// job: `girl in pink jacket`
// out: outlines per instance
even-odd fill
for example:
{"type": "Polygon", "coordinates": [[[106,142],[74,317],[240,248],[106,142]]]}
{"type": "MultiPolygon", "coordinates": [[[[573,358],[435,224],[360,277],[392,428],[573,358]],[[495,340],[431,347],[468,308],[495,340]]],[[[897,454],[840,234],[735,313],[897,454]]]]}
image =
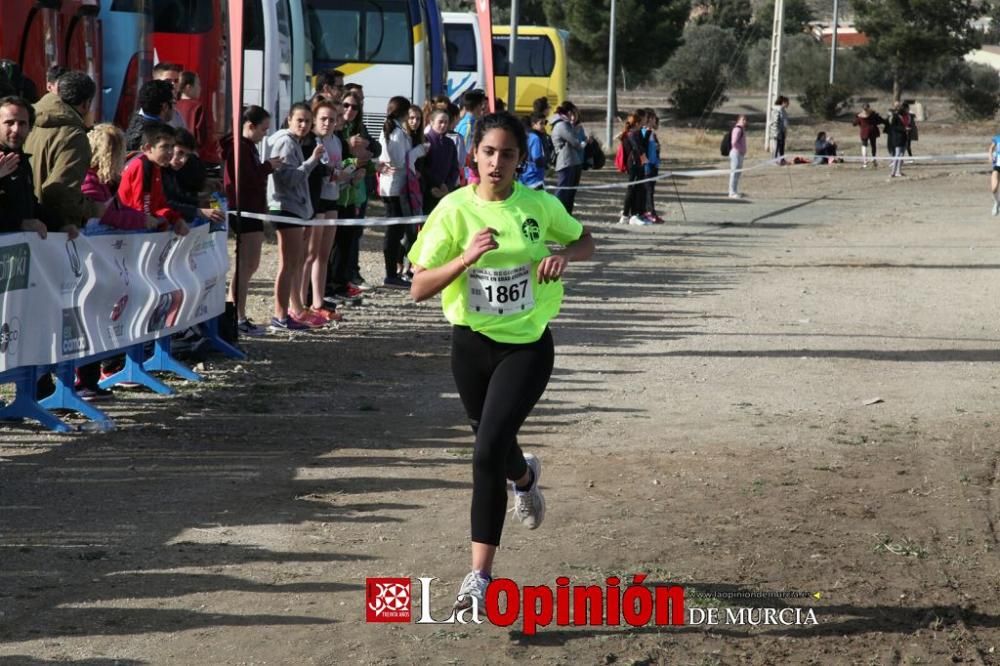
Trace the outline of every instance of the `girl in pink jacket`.
{"type": "Polygon", "coordinates": [[[166,224],[163,220],[124,205],[119,201],[115,194],[120,177],[124,167],[125,147],[124,135],[120,129],[108,122],[96,125],[87,135],[92,153],[91,162],[82,186],[83,195],[94,201],[108,202],[107,210],[100,220],[101,224],[120,230],[152,230],[166,224]]]}

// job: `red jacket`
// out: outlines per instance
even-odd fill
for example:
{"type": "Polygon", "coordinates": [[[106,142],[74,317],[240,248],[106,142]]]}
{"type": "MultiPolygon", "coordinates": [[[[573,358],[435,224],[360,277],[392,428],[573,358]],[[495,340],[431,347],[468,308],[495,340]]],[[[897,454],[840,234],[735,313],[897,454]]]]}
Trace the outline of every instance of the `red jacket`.
{"type": "Polygon", "coordinates": [[[117,199],[112,189],[106,184],[101,182],[96,172],[92,169],[88,169],[87,174],[82,185],[82,192],[88,199],[104,203],[111,200],[106,212],[101,219],[101,223],[118,229],[127,229],[131,230],[146,229],[146,215],[140,211],[123,205],[117,199]]]}
{"type": "Polygon", "coordinates": [[[239,170],[241,182],[239,202],[236,200],[235,183],[236,164],[234,158],[233,135],[229,134],[220,142],[225,164],[224,179],[226,195],[231,209],[257,213],[268,213],[267,193],[268,177],[273,171],[270,162],[261,162],[256,145],[248,138],[240,136],[240,159],[239,170]]]}
{"type": "Polygon", "coordinates": [[[195,138],[199,157],[206,162],[217,164],[221,162],[221,158],[218,141],[215,137],[211,114],[207,113],[199,99],[180,99],[175,102],[175,112],[180,113],[187,127],[195,138]]]}
{"type": "Polygon", "coordinates": [[[171,225],[183,220],[181,214],[169,207],[163,188],[160,167],[151,161],[144,155],[140,155],[129,162],[124,169],[118,191],[118,196],[123,205],[167,220],[171,225]]]}

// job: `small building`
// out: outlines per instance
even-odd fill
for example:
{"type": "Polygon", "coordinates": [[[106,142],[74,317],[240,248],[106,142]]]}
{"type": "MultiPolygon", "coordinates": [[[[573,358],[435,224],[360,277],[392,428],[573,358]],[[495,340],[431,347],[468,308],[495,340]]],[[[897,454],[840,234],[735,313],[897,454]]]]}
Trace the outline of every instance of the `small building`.
{"type": "MultiPolygon", "coordinates": [[[[851,22],[839,22],[837,32],[837,48],[854,48],[867,45],[869,41],[867,35],[857,30],[851,22]]],[[[809,26],[809,33],[821,44],[828,46],[832,45],[833,27],[831,23],[821,22],[811,22],[809,26]]]]}

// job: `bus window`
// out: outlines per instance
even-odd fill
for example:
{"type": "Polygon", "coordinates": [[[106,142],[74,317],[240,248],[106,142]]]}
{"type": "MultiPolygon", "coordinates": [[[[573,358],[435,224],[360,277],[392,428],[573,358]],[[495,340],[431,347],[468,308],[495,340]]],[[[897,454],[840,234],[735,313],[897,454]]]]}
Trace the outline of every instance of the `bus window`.
{"type": "Polygon", "coordinates": [[[153,0],[154,28],[155,32],[166,33],[196,34],[210,31],[213,27],[213,4],[204,0],[153,0]]]}
{"type": "Polygon", "coordinates": [[[452,71],[465,72],[478,72],[475,32],[472,24],[448,24],[445,28],[446,36],[448,69],[452,71]]]}
{"type": "Polygon", "coordinates": [[[264,21],[262,8],[259,2],[255,0],[244,0],[243,46],[245,50],[252,50],[263,51],[265,47],[264,21]]]}
{"type": "Polygon", "coordinates": [[[379,64],[413,64],[413,54],[411,25],[405,0],[310,0],[308,10],[311,32],[314,38],[313,62],[328,63],[357,62],[379,64]]]}
{"type": "MultiPolygon", "coordinates": [[[[550,40],[543,36],[530,36],[518,35],[516,48],[517,76],[549,77],[552,73],[555,65],[555,51],[550,40]]],[[[493,36],[493,52],[495,76],[508,76],[509,72],[508,52],[509,44],[509,36],[493,36]]]]}

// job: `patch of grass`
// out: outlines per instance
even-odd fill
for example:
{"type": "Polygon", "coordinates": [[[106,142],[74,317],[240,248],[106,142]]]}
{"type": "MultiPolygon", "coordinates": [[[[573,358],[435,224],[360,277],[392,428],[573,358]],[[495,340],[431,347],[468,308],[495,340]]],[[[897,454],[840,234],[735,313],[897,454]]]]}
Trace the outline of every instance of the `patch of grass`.
{"type": "Polygon", "coordinates": [[[916,542],[909,538],[905,537],[898,541],[886,534],[875,534],[876,543],[872,551],[876,553],[885,552],[901,556],[922,559],[926,557],[928,553],[926,549],[916,542]]]}
{"type": "Polygon", "coordinates": [[[757,478],[753,480],[751,484],[751,493],[756,494],[762,493],[765,485],[765,480],[757,478]]]}

